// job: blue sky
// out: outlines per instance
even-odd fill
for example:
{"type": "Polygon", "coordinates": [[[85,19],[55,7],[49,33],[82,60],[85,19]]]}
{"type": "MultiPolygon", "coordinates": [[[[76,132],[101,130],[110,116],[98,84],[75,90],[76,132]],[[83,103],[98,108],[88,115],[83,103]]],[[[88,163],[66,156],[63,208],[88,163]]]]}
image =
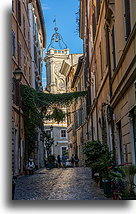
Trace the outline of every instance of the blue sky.
{"type": "MultiPolygon", "coordinates": [[[[79,37],[79,35],[80,34],[76,33],[77,24],[76,26],[76,14],[74,14],[78,11],[79,1],[80,0],[41,0],[42,10],[43,8],[43,13],[45,21],[46,30],[47,42],[46,46],[47,48],[50,43],[52,34],[54,33],[54,24],[53,22],[55,15],[56,17],[57,26],[59,30],[58,31],[61,35],[63,37],[64,41],[67,45],[67,46],[70,50],[70,53],[82,53],[83,51],[83,45],[82,41],[79,37]]],[[[45,88],[45,83],[46,85],[45,79],[46,75],[45,72],[45,66],[44,64],[43,73],[43,88],[45,88]]]]}

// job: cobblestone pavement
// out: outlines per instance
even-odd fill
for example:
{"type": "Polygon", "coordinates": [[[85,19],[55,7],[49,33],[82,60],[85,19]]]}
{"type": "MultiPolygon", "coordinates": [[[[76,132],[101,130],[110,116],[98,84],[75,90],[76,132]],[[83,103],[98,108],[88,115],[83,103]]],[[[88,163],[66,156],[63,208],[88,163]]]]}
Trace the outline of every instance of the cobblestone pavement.
{"type": "Polygon", "coordinates": [[[15,194],[14,200],[19,200],[107,200],[104,195],[103,192],[91,178],[91,168],[78,167],[77,168],[57,169],[48,170],[44,168],[39,170],[35,172],[35,174],[28,176],[23,176],[17,179],[15,194]]]}

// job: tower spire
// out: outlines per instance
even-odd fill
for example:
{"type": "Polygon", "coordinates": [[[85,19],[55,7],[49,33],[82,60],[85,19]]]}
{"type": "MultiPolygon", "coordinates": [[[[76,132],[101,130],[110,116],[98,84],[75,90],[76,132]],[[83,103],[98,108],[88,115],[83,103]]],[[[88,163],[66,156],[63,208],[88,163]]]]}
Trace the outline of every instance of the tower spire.
{"type": "Polygon", "coordinates": [[[55,15],[53,22],[55,25],[54,29],[55,33],[52,35],[50,44],[49,45],[47,49],[47,53],[48,52],[50,48],[54,48],[54,44],[57,43],[58,43],[60,49],[67,49],[67,46],[63,39],[63,38],[59,32],[58,33],[58,28],[56,22],[56,17],[55,15]]]}
{"type": "Polygon", "coordinates": [[[54,22],[55,24],[55,28],[56,26],[56,16],[54,16],[53,24],[54,22]]]}

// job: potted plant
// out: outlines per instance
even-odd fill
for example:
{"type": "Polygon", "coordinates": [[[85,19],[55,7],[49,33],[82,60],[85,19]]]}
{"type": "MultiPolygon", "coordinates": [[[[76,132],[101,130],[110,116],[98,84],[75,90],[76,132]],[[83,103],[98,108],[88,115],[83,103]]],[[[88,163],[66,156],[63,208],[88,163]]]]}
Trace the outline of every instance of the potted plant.
{"type": "Polygon", "coordinates": [[[135,200],[136,198],[135,190],[136,186],[134,182],[134,178],[136,174],[136,166],[134,165],[126,165],[128,166],[121,167],[121,170],[123,174],[124,182],[126,184],[124,189],[123,190],[123,194],[122,199],[125,200],[135,200]]]}
{"type": "Polygon", "coordinates": [[[86,155],[87,159],[86,161],[88,166],[90,166],[92,169],[92,178],[94,178],[98,181],[99,180],[99,183],[101,188],[105,187],[104,188],[104,191],[106,196],[108,197],[111,196],[111,189],[109,173],[108,168],[110,166],[114,163],[114,160],[112,155],[109,151],[107,145],[104,145],[102,144],[98,141],[91,141],[93,142],[89,142],[85,145],[83,150],[86,155]],[[97,175],[97,180],[96,177],[96,173],[97,175]],[[99,175],[99,179],[98,178],[98,173],[99,175]]]}
{"type": "Polygon", "coordinates": [[[54,168],[54,163],[55,159],[54,155],[49,155],[47,159],[48,167],[50,169],[54,168]]]}

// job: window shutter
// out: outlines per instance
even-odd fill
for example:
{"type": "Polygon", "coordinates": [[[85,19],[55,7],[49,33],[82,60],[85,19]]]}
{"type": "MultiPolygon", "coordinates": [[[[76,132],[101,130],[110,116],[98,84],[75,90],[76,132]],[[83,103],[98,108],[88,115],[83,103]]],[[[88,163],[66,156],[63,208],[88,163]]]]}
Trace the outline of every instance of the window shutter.
{"type": "Polygon", "coordinates": [[[12,0],[12,12],[14,12],[14,0],[12,0]]]}
{"type": "Polygon", "coordinates": [[[87,109],[86,107],[87,111],[87,115],[89,115],[90,111],[91,103],[91,87],[89,85],[87,92],[87,96],[86,101],[87,109]]]}
{"type": "Polygon", "coordinates": [[[13,31],[12,34],[12,55],[15,56],[15,35],[13,31]]]}
{"type": "Polygon", "coordinates": [[[100,11],[100,7],[101,1],[99,0],[95,2],[98,2],[96,3],[97,11],[97,22],[98,22],[100,11]]]}
{"type": "Polygon", "coordinates": [[[110,62],[109,49],[109,34],[108,27],[106,24],[105,28],[105,32],[106,46],[106,56],[107,66],[109,66],[110,62]]]}
{"type": "Polygon", "coordinates": [[[19,106],[20,99],[19,92],[19,86],[20,88],[19,83],[19,81],[16,81],[13,77],[13,103],[18,106],[19,106]]]}
{"type": "Polygon", "coordinates": [[[25,22],[25,17],[23,15],[23,24],[24,36],[26,35],[26,31],[25,22]]]}
{"type": "Polygon", "coordinates": [[[21,24],[21,4],[20,0],[18,0],[18,20],[20,26],[21,24]]]}
{"type": "Polygon", "coordinates": [[[126,33],[126,38],[125,39],[127,40],[131,31],[131,26],[130,11],[130,0],[124,0],[125,14],[124,15],[125,19],[126,33]]]}
{"type": "Polygon", "coordinates": [[[19,41],[18,43],[18,61],[20,67],[21,65],[21,45],[19,41]]]}
{"type": "Polygon", "coordinates": [[[100,47],[99,45],[100,51],[100,64],[101,76],[101,80],[103,77],[103,66],[102,53],[102,46],[100,41],[100,47]]]}
{"type": "Polygon", "coordinates": [[[12,98],[14,104],[15,102],[15,79],[13,77],[12,82],[12,98]]]}
{"type": "Polygon", "coordinates": [[[92,26],[93,36],[93,40],[94,42],[96,31],[96,24],[95,13],[93,13],[92,18],[92,26]]]}
{"type": "Polygon", "coordinates": [[[112,48],[113,62],[113,71],[116,67],[116,58],[115,45],[115,34],[114,27],[113,25],[112,34],[112,48]]]}

